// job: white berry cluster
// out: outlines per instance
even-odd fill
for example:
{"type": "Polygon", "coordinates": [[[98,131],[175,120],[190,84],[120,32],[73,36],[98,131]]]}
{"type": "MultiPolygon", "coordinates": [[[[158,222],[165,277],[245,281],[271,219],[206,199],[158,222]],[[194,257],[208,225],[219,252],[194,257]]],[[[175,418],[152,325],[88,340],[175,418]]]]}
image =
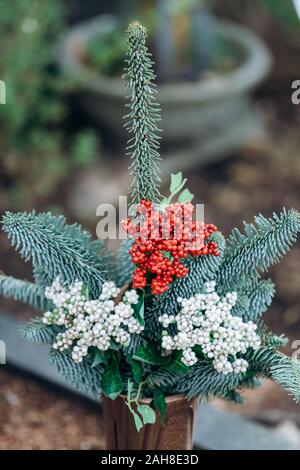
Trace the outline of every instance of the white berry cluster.
{"type": "Polygon", "coordinates": [[[134,333],[138,334],[142,332],[143,328],[135,317],[132,305],[137,304],[139,300],[136,290],[126,290],[121,302],[115,303],[120,291],[113,282],[107,282],[103,284],[101,296],[95,300],[88,300],[85,287],[82,282],[77,281],[68,287],[61,285],[58,277],[50,287],[46,287],[45,294],[46,298],[52,301],[55,307],[52,311],[46,312],[43,317],[43,323],[65,326],[65,331],[57,335],[53,348],[61,350],[72,349],[72,357],[75,362],[82,362],[83,357],[87,355],[90,346],[94,346],[103,351],[108,350],[113,341],[122,345],[127,345],[130,341],[130,335],[134,333]]]}
{"type": "Polygon", "coordinates": [[[190,367],[197,362],[197,357],[192,348],[197,345],[201,346],[201,351],[209,358],[213,360],[213,366],[219,372],[224,374],[246,372],[249,363],[238,356],[245,353],[249,348],[256,349],[260,346],[261,342],[259,337],[255,331],[257,327],[253,322],[243,322],[241,318],[231,315],[230,311],[236,303],[237,297],[236,292],[227,293],[222,299],[215,290],[216,285],[214,281],[204,283],[204,292],[187,299],[178,298],[181,309],[177,315],[171,315],[163,314],[159,319],[164,328],[168,328],[171,323],[177,326],[177,334],[172,336],[164,329],[162,339],[162,347],[167,353],[176,350],[182,350],[182,362],[190,367]]]}

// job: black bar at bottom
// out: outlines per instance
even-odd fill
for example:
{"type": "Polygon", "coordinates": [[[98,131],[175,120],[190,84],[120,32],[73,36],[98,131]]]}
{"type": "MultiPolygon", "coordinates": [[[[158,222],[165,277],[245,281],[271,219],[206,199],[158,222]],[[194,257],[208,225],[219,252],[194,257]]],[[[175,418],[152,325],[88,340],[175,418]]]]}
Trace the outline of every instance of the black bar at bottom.
{"type": "Polygon", "coordinates": [[[93,451],[0,451],[0,456],[1,464],[7,463],[12,464],[20,464],[23,468],[26,464],[42,464],[47,463],[47,465],[62,463],[78,465],[82,464],[84,469],[89,464],[100,466],[103,468],[110,466],[117,466],[121,465],[126,468],[130,468],[134,469],[144,465],[157,465],[161,466],[186,465],[191,465],[198,468],[207,462],[223,465],[229,463],[234,466],[235,462],[241,468],[242,459],[246,458],[248,464],[259,462],[260,464],[273,462],[281,465],[285,465],[299,462],[299,452],[295,451],[208,451],[204,450],[182,451],[105,451],[91,450],[93,451]]]}

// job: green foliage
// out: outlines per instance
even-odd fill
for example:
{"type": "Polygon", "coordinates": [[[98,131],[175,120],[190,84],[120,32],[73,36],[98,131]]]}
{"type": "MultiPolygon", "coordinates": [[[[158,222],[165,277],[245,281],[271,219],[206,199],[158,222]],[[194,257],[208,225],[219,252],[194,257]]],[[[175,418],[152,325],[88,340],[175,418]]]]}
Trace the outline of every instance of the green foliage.
{"type": "Polygon", "coordinates": [[[3,229],[7,233],[12,245],[19,251],[21,255],[26,261],[31,260],[34,267],[48,285],[59,275],[61,280],[70,284],[76,279],[82,280],[89,289],[91,294],[95,296],[99,295],[102,282],[106,278],[105,265],[100,257],[96,254],[95,249],[95,243],[90,244],[88,232],[81,232],[79,226],[63,226],[63,219],[60,217],[56,218],[48,214],[22,213],[15,214],[7,212],[3,219],[3,229]]]}
{"type": "Polygon", "coordinates": [[[232,285],[241,275],[248,276],[255,276],[255,269],[265,272],[272,265],[278,262],[280,258],[289,250],[292,243],[295,242],[297,234],[300,229],[300,216],[298,212],[292,209],[288,211],[284,210],[278,215],[274,213],[273,218],[267,219],[260,215],[255,218],[255,224],[248,224],[244,223],[244,234],[237,229],[233,230],[228,239],[227,248],[224,262],[218,274],[218,284],[223,284],[225,289],[230,289],[232,285]]]}
{"type": "Polygon", "coordinates": [[[28,206],[37,198],[48,196],[67,173],[73,168],[86,164],[95,155],[96,143],[94,133],[84,132],[70,139],[61,129],[69,114],[66,97],[72,86],[60,74],[54,64],[54,46],[64,28],[62,2],[58,0],[15,0],[7,3],[0,16],[0,78],[6,82],[6,104],[1,108],[0,119],[0,139],[1,149],[0,172],[10,196],[9,204],[18,208],[28,206]]]}
{"type": "Polygon", "coordinates": [[[187,188],[183,189],[188,179],[183,178],[182,172],[179,172],[175,174],[171,174],[171,181],[169,189],[170,190],[170,194],[168,198],[164,198],[161,203],[159,207],[163,210],[169,205],[174,197],[179,193],[178,198],[177,196],[177,201],[183,204],[193,201],[194,195],[187,188]]]}
{"type": "Polygon", "coordinates": [[[154,405],[155,409],[159,412],[161,417],[161,421],[164,422],[166,417],[167,406],[164,394],[161,389],[157,388],[156,388],[153,393],[154,395],[154,405]]]}
{"type": "Polygon", "coordinates": [[[143,347],[147,344],[145,339],[140,335],[136,334],[132,334],[131,337],[130,344],[126,347],[126,351],[127,355],[132,356],[136,353],[137,350],[143,347]]]}
{"type": "Polygon", "coordinates": [[[170,358],[161,356],[160,352],[153,347],[150,346],[150,345],[146,345],[148,346],[143,347],[136,352],[133,357],[134,360],[140,361],[146,364],[152,364],[150,365],[160,366],[168,364],[170,362],[170,358]]]}
{"type": "Polygon", "coordinates": [[[102,376],[102,380],[101,385],[103,394],[113,400],[117,398],[123,390],[124,386],[123,385],[122,379],[119,368],[119,362],[114,356],[111,361],[108,363],[106,368],[102,376]]]}
{"type": "Polygon", "coordinates": [[[160,196],[158,185],[160,181],[158,164],[159,160],[159,146],[157,122],[160,118],[159,111],[159,106],[155,99],[156,90],[154,82],[155,76],[152,70],[152,66],[151,55],[148,51],[146,45],[146,29],[136,22],[132,22],[129,26],[127,33],[128,37],[128,44],[127,65],[124,76],[131,91],[129,107],[129,113],[126,117],[127,121],[125,126],[130,135],[127,149],[132,162],[130,167],[130,171],[133,177],[133,181],[131,189],[131,197],[133,203],[137,203],[142,199],[150,200],[158,203],[160,196]]]}
{"type": "Polygon", "coordinates": [[[137,407],[137,411],[141,416],[143,421],[143,425],[150,424],[154,424],[156,420],[156,415],[153,409],[148,405],[141,404],[143,405],[138,404],[137,407]]]}
{"type": "Polygon", "coordinates": [[[271,348],[273,348],[286,347],[288,343],[288,338],[287,338],[282,334],[283,335],[267,334],[263,339],[263,345],[265,345],[271,348]]]}
{"type": "Polygon", "coordinates": [[[36,317],[31,320],[27,323],[19,327],[19,332],[23,338],[29,341],[46,344],[52,345],[54,341],[56,336],[63,329],[55,325],[50,326],[43,323],[40,317],[36,317]]]}
{"type": "MultiPolygon", "coordinates": [[[[249,351],[244,355],[250,366],[245,374],[220,374],[214,368],[211,361],[200,355],[197,363],[190,368],[182,364],[179,356],[175,353],[163,358],[156,342],[160,343],[160,327],[157,321],[158,316],[165,312],[177,314],[178,309],[177,296],[188,297],[200,291],[205,281],[217,278],[219,291],[226,291],[228,282],[224,272],[230,273],[230,284],[239,291],[240,300],[235,314],[241,314],[244,319],[257,321],[270,304],[274,293],[274,286],[270,280],[260,280],[258,275],[249,270],[248,264],[253,252],[260,253],[260,243],[265,247],[266,239],[281,245],[274,247],[272,257],[268,248],[258,259],[259,266],[264,268],[287,250],[298,229],[298,216],[294,211],[284,212],[279,216],[274,216],[270,222],[259,218],[259,230],[246,228],[246,235],[235,234],[235,248],[232,249],[233,235],[227,249],[223,236],[216,232],[212,237],[219,245],[220,257],[206,256],[189,259],[189,275],[173,283],[167,293],[153,300],[151,311],[147,303],[144,315],[146,329],[142,336],[133,335],[129,347],[121,349],[126,357],[127,369],[119,364],[119,351],[117,360],[99,361],[95,357],[87,359],[78,367],[67,353],[52,353],[58,369],[75,383],[86,389],[98,391],[101,381],[103,393],[115,399],[124,389],[124,380],[132,376],[137,384],[145,381],[145,394],[153,397],[153,390],[159,388],[163,394],[183,393],[190,397],[200,395],[204,398],[219,397],[236,402],[242,401],[238,390],[257,386],[257,377],[269,377],[281,385],[298,400],[300,396],[299,387],[299,363],[276,351],[276,348],[286,344],[286,339],[269,332],[260,320],[258,324],[263,345],[256,351],[249,351]],[[239,277],[232,278],[228,266],[238,266],[239,277]]],[[[109,264],[110,255],[103,247],[101,242],[92,242],[89,234],[76,225],[67,226],[63,217],[56,217],[49,214],[16,214],[6,213],[3,225],[13,244],[25,259],[31,259],[39,279],[52,278],[58,275],[71,284],[77,278],[88,284],[93,295],[97,295],[102,281],[107,274],[103,270],[103,261],[115,273],[114,263],[109,264]],[[103,255],[98,257],[99,248],[103,255]]],[[[16,299],[28,301],[41,308],[43,303],[39,286],[2,276],[0,283],[3,293],[16,299]]],[[[28,339],[51,344],[59,330],[45,325],[39,320],[35,320],[22,330],[22,335],[28,339]]],[[[149,419],[134,411],[142,424],[149,419]]]]}
{"type": "Polygon", "coordinates": [[[243,404],[245,401],[241,394],[234,390],[230,390],[228,393],[219,397],[217,395],[217,397],[222,399],[231,403],[231,402],[237,404],[243,404]]]}
{"type": "Polygon", "coordinates": [[[247,310],[243,316],[243,321],[250,321],[257,322],[263,313],[265,313],[270,305],[275,294],[275,287],[271,280],[254,281],[251,286],[247,292],[247,297],[249,300],[249,306],[247,310]]]}
{"type": "Polygon", "coordinates": [[[147,424],[151,424],[155,423],[156,419],[156,415],[154,409],[150,405],[139,402],[141,395],[143,382],[140,383],[136,396],[132,399],[133,384],[129,378],[127,389],[127,400],[126,404],[133,416],[136,428],[139,433],[143,426],[147,424]]]}
{"type": "Polygon", "coordinates": [[[261,347],[256,351],[249,352],[247,358],[249,362],[249,370],[253,371],[259,376],[271,378],[285,389],[297,402],[300,401],[300,362],[279,352],[274,349],[265,347],[261,347]]]}
{"type": "Polygon", "coordinates": [[[181,351],[174,351],[171,355],[163,356],[161,355],[161,351],[152,346],[148,345],[145,347],[143,347],[136,352],[133,356],[135,360],[140,361],[144,364],[149,364],[155,366],[159,366],[163,370],[167,370],[171,372],[174,372],[179,375],[188,371],[188,366],[185,365],[181,360],[182,355],[181,351]]]}
{"type": "Polygon", "coordinates": [[[138,384],[141,382],[144,374],[144,368],[143,363],[134,359],[130,356],[127,356],[127,361],[128,361],[130,365],[132,370],[132,374],[134,381],[138,384]]]}
{"type": "MultiPolygon", "coordinates": [[[[256,351],[250,350],[245,357],[249,364],[249,370],[244,374],[230,374],[226,375],[220,374],[214,369],[210,361],[206,359],[201,359],[193,366],[189,372],[179,379],[176,390],[179,393],[184,393],[191,397],[199,395],[206,398],[217,397],[228,399],[238,388],[254,388],[260,384],[256,376],[261,377],[271,378],[281,386],[299,402],[300,396],[300,362],[288,357],[281,353],[277,352],[274,348],[263,346],[256,351]]],[[[177,379],[173,379],[172,388],[175,384],[177,379]]]]}
{"type": "Polygon", "coordinates": [[[241,288],[237,288],[236,290],[238,294],[238,297],[235,305],[232,310],[232,314],[239,317],[243,318],[243,319],[249,315],[250,307],[250,302],[249,297],[245,294],[243,289],[241,288]]]}
{"type": "Polygon", "coordinates": [[[123,67],[124,57],[126,53],[126,41],[124,37],[124,33],[123,28],[116,27],[106,33],[102,33],[96,36],[93,40],[88,42],[88,53],[89,59],[93,67],[102,74],[110,76],[115,76],[119,74],[123,67]]]}
{"type": "Polygon", "coordinates": [[[300,402],[300,363],[298,360],[294,359],[284,356],[283,355],[278,364],[271,367],[271,377],[274,381],[280,385],[293,397],[296,402],[300,402]]]}
{"type": "Polygon", "coordinates": [[[257,323],[258,333],[259,334],[261,341],[261,345],[272,349],[287,346],[288,342],[288,339],[283,335],[285,334],[280,335],[277,335],[271,332],[264,322],[263,323],[262,319],[257,323]]]}
{"type": "Polygon", "coordinates": [[[93,361],[91,367],[95,367],[99,365],[100,364],[104,364],[106,367],[110,359],[111,355],[110,351],[101,351],[97,348],[95,348],[94,352],[93,361]]]}
{"type": "Polygon", "coordinates": [[[176,393],[179,377],[180,379],[180,374],[170,370],[166,369],[157,368],[153,368],[147,377],[146,383],[150,390],[155,389],[159,387],[166,395],[176,393]]]}
{"type": "Polygon", "coordinates": [[[101,381],[103,373],[103,367],[99,365],[93,368],[91,366],[92,362],[88,359],[85,359],[82,363],[78,364],[74,362],[70,355],[66,352],[60,352],[55,350],[51,350],[50,355],[50,361],[57,371],[60,374],[76,388],[80,391],[88,394],[93,397],[98,398],[100,393],[101,381]]]}
{"type": "Polygon", "coordinates": [[[48,306],[48,303],[44,296],[44,290],[39,286],[33,283],[23,280],[16,279],[10,276],[0,275],[0,295],[19,301],[23,302],[32,306],[40,310],[46,310],[48,306]]]}
{"type": "Polygon", "coordinates": [[[226,375],[218,373],[214,368],[211,361],[204,359],[199,359],[199,361],[189,369],[192,369],[179,379],[176,389],[177,393],[184,393],[190,398],[196,396],[200,396],[209,398],[214,396],[223,397],[227,396],[228,392],[237,388],[240,380],[240,374],[235,374],[233,373],[226,375]]]}

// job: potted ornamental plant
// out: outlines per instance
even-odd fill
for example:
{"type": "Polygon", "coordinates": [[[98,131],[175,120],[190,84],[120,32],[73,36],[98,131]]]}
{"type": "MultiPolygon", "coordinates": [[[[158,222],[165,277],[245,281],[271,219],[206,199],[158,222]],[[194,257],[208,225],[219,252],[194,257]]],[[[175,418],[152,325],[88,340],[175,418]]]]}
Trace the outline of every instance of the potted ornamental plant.
{"type": "MultiPolygon", "coordinates": [[[[241,25],[215,18],[203,0],[180,2],[172,0],[156,0],[151,2],[138,2],[138,14],[148,22],[150,32],[147,44],[155,57],[159,100],[161,104],[164,127],[164,143],[168,146],[189,146],[193,151],[189,157],[190,166],[208,158],[224,155],[255,135],[262,135],[263,126],[261,117],[251,104],[250,94],[266,76],[270,69],[271,61],[270,54],[264,43],[253,33],[241,25]]],[[[101,15],[74,26],[66,33],[58,47],[57,59],[65,75],[77,79],[78,91],[75,97],[83,111],[120,142],[127,138],[122,125],[125,90],[121,79],[124,50],[126,46],[122,32],[125,15],[101,15]]],[[[129,7],[130,2],[126,2],[125,10],[134,10],[134,6],[129,7]]],[[[182,162],[187,164],[186,152],[182,162]]],[[[167,157],[174,158],[174,152],[167,157]]],[[[174,168],[169,160],[169,167],[174,168]]]]}
{"type": "Polygon", "coordinates": [[[259,215],[253,224],[245,224],[243,232],[234,229],[226,240],[214,225],[194,218],[195,207],[191,202],[193,197],[185,185],[181,172],[171,175],[170,195],[161,196],[159,185],[159,140],[157,124],[159,116],[151,57],[146,46],[146,30],[136,21],[128,27],[128,51],[125,77],[130,95],[128,105],[127,126],[130,136],[128,149],[131,159],[130,171],[133,178],[130,191],[132,206],[129,216],[122,223],[126,236],[115,256],[108,250],[102,240],[91,241],[91,236],[78,225],[67,225],[64,217],[45,213],[6,213],[3,219],[3,229],[23,258],[33,264],[34,283],[1,275],[0,290],[2,295],[31,304],[43,313],[21,329],[23,336],[29,340],[50,344],[50,359],[59,372],[72,381],[79,389],[102,397],[108,449],[191,449],[194,416],[198,401],[218,397],[241,404],[243,389],[257,387],[263,377],[272,378],[299,401],[300,397],[300,364],[277,350],[286,344],[285,337],[272,334],[261,321],[274,296],[274,284],[261,276],[288,251],[300,229],[300,215],[295,209],[285,210],[269,219],[259,215]]]}

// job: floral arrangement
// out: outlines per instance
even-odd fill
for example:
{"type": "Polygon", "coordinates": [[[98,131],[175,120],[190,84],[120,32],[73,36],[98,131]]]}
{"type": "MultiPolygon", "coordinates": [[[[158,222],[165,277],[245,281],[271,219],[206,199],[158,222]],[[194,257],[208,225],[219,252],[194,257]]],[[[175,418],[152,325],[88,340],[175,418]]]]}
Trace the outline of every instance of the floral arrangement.
{"type": "Polygon", "coordinates": [[[78,225],[68,225],[63,217],[45,213],[5,213],[3,227],[13,245],[25,260],[32,260],[34,283],[0,275],[0,294],[32,305],[44,313],[22,328],[21,334],[29,340],[51,344],[50,357],[55,367],[80,389],[95,395],[101,392],[112,400],[127,393],[127,404],[133,415],[137,429],[154,421],[158,410],[163,420],[166,412],[165,396],[178,394],[203,398],[219,397],[240,403],[242,389],[258,387],[261,378],[268,377],[277,382],[299,401],[300,397],[300,363],[278,351],[288,340],[270,332],[262,322],[262,316],[270,305],[275,292],[273,282],[261,276],[288,251],[300,229],[300,214],[294,210],[285,210],[269,219],[259,215],[253,224],[244,224],[244,232],[234,229],[226,240],[213,224],[205,224],[194,219],[195,207],[191,202],[193,198],[181,173],[171,175],[170,195],[162,198],[159,188],[159,144],[157,124],[159,116],[151,57],[146,47],[146,30],[136,21],[128,27],[128,51],[125,78],[130,91],[129,112],[127,116],[127,127],[130,134],[128,149],[131,159],[130,171],[132,175],[131,200],[137,206],[134,214],[122,223],[128,236],[113,255],[101,240],[92,241],[91,236],[78,225]],[[150,405],[139,404],[141,398],[153,399],[150,405]]]}

